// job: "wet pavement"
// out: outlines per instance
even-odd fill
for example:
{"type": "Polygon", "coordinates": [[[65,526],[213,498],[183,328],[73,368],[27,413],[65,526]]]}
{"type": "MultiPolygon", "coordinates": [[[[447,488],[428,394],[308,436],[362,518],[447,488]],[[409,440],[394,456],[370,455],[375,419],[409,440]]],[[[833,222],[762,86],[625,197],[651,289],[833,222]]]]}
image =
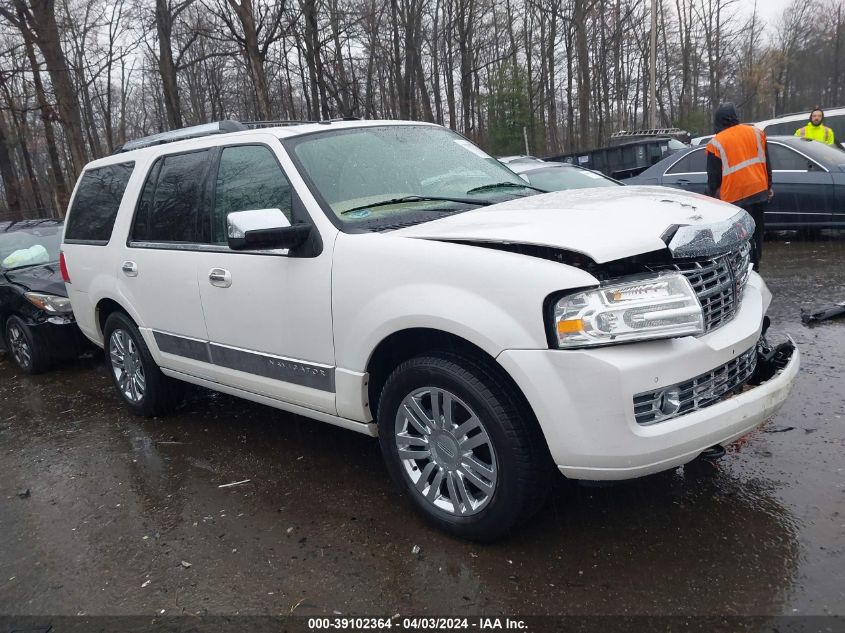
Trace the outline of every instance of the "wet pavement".
{"type": "Polygon", "coordinates": [[[499,544],[483,546],[451,539],[421,522],[392,490],[374,439],[226,396],[194,389],[178,415],[152,420],[131,416],[119,402],[100,358],[82,360],[41,376],[23,376],[4,358],[0,368],[0,614],[196,614],[501,614],[845,614],[845,318],[808,328],[800,323],[800,310],[845,300],[845,242],[767,242],[763,272],[775,297],[770,313],[774,330],[791,333],[801,348],[804,363],[791,398],[775,419],[734,447],[715,468],[705,463],[614,486],[589,488],[559,479],[544,510],[528,526],[499,544]],[[220,484],[251,480],[225,489],[220,484]]]}

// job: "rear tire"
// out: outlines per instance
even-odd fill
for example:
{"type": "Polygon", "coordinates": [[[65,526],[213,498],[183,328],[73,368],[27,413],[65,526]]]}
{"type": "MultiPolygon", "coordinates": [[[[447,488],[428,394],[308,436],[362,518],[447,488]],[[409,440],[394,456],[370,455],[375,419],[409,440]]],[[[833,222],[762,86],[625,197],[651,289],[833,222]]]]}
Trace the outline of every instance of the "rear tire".
{"type": "Polygon", "coordinates": [[[8,318],[5,328],[6,347],[11,358],[22,371],[32,375],[41,373],[50,367],[50,359],[29,326],[20,318],[13,315],[8,318]]]}
{"type": "Polygon", "coordinates": [[[135,323],[126,315],[120,312],[114,312],[106,319],[104,331],[106,361],[113,383],[121,398],[133,413],[148,417],[163,415],[171,412],[179,402],[181,393],[181,383],[165,376],[155,362],[135,323]]]}
{"type": "Polygon", "coordinates": [[[545,498],[548,478],[548,450],[540,428],[524,400],[509,381],[485,359],[448,352],[438,352],[413,358],[398,366],[387,379],[379,401],[378,418],[380,445],[391,478],[423,517],[443,530],[465,539],[488,542],[498,539],[534,514],[545,498]]]}

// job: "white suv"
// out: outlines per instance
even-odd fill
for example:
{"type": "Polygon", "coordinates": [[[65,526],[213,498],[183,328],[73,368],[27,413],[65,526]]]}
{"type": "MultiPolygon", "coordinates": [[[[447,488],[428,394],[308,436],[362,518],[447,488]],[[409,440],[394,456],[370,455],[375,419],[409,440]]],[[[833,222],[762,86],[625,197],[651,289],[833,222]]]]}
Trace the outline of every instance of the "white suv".
{"type": "Polygon", "coordinates": [[[173,407],[182,380],[378,437],[390,475],[422,514],[450,532],[468,538],[492,540],[529,516],[543,498],[552,464],[567,477],[594,480],[629,479],[685,464],[716,444],[733,441],[769,418],[783,403],[799,367],[798,353],[790,341],[771,349],[763,339],[770,292],[749,263],[753,220],[737,207],[682,191],[643,187],[599,188],[539,195],[526,182],[458,134],[439,126],[412,122],[344,121],[257,128],[230,121],[129,142],[122,152],[88,164],[80,178],[69,209],[61,265],[78,325],[91,340],[104,348],[118,394],[137,414],[158,415],[173,407]]]}

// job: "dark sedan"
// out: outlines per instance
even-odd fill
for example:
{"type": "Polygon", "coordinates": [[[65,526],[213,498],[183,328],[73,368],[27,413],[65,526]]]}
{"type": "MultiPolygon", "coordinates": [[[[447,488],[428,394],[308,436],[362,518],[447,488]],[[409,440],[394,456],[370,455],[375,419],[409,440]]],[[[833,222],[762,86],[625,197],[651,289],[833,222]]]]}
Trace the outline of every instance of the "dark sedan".
{"type": "MultiPolygon", "coordinates": [[[[768,149],[772,166],[774,196],[766,212],[766,227],[776,229],[813,229],[845,227],[845,151],[813,141],[796,137],[774,136],[768,138],[768,149]]],[[[705,194],[707,182],[705,144],[683,150],[671,155],[625,183],[631,185],[663,185],[705,194]]]]}
{"type": "Polygon", "coordinates": [[[511,162],[507,164],[508,168],[518,174],[534,187],[548,192],[587,188],[622,186],[620,182],[597,172],[567,163],[547,162],[536,160],[532,162],[511,162]]]}
{"type": "Polygon", "coordinates": [[[84,338],[75,322],[58,263],[63,221],[50,219],[0,222],[0,322],[3,334],[1,345],[20,368],[28,373],[38,373],[47,369],[54,360],[76,356],[85,347],[84,338]]]}

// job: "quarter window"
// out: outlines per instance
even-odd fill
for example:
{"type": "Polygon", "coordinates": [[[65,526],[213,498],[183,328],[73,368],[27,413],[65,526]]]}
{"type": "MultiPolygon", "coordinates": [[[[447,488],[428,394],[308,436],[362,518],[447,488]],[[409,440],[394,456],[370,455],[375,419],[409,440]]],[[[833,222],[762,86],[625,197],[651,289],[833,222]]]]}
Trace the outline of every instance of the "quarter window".
{"type": "Polygon", "coordinates": [[[106,244],[110,239],[116,216],[134,165],[132,161],[88,170],[83,173],[68,216],[65,239],[106,244]]]}
{"type": "Polygon", "coordinates": [[[210,149],[183,154],[169,155],[159,159],[151,171],[141,195],[132,233],[132,239],[136,241],[198,243],[207,242],[207,231],[203,231],[206,204],[205,197],[205,184],[210,155],[210,149]]]}
{"type": "Polygon", "coordinates": [[[212,222],[212,243],[222,244],[227,242],[227,214],[238,211],[264,209],[280,209],[288,219],[292,222],[291,203],[291,187],[273,153],[266,147],[257,145],[227,147],[222,151],[217,175],[212,222]]]}

